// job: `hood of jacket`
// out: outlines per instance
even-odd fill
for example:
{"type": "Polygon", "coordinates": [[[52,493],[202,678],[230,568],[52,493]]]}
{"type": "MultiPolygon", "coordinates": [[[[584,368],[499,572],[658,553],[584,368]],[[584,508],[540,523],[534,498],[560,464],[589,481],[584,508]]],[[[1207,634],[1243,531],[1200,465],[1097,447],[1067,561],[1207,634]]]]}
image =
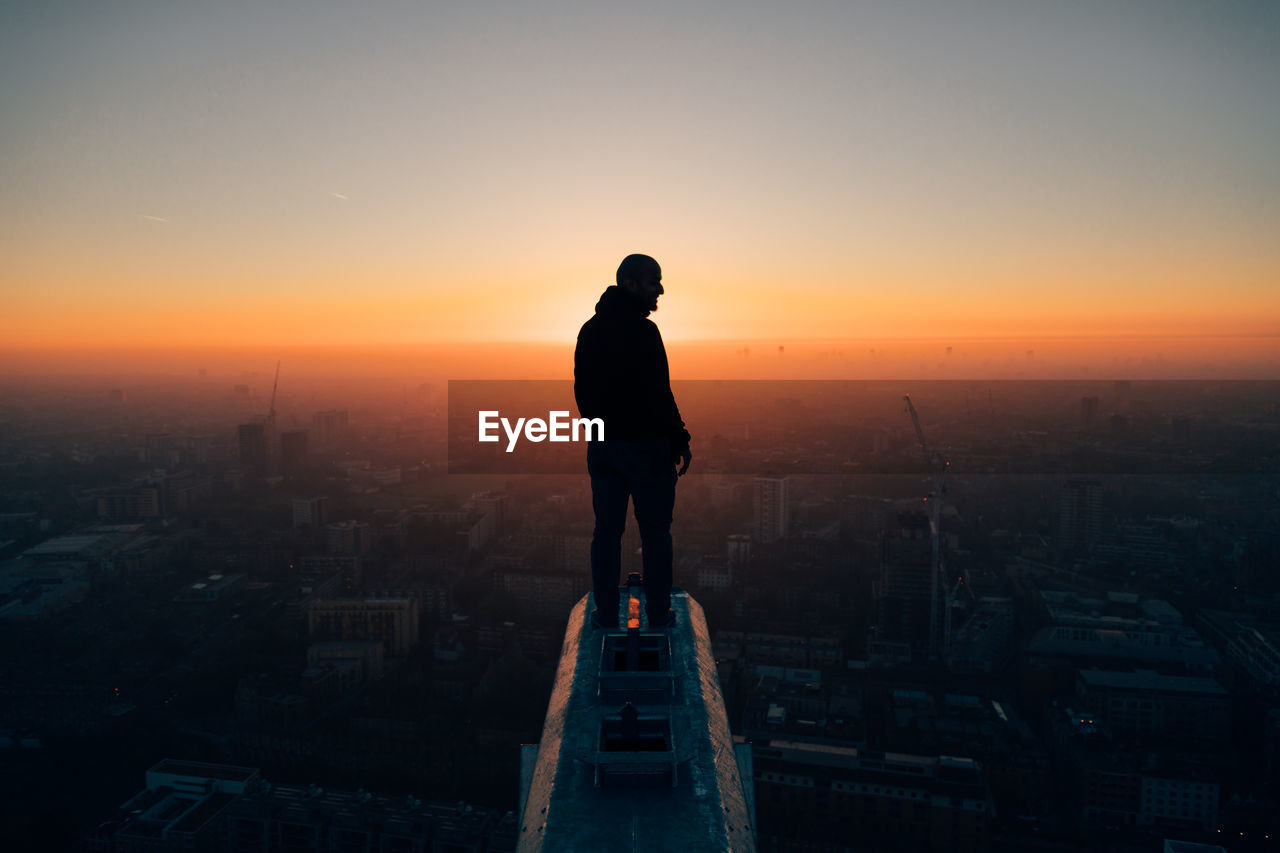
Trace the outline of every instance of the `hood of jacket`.
{"type": "Polygon", "coordinates": [[[599,315],[609,315],[645,318],[651,313],[640,301],[629,292],[617,285],[610,285],[602,294],[595,307],[595,313],[599,315]]]}

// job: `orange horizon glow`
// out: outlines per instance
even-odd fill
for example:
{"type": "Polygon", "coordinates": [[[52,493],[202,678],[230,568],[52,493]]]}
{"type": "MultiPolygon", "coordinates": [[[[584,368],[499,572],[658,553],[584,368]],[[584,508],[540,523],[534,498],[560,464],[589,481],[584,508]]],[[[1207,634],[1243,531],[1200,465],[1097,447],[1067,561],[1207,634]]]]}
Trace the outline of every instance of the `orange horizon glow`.
{"type": "MultiPolygon", "coordinates": [[[[582,235],[583,246],[550,244],[535,251],[531,235],[521,235],[522,252],[494,256],[485,244],[453,246],[439,256],[407,258],[359,241],[372,236],[359,233],[300,253],[297,247],[268,250],[269,233],[252,237],[260,251],[214,258],[196,233],[174,242],[172,233],[133,235],[119,245],[96,239],[72,254],[29,246],[5,268],[6,310],[0,317],[0,340],[12,348],[92,347],[418,345],[450,341],[572,341],[607,283],[627,243],[616,227],[582,235]]],[[[918,246],[906,235],[885,235],[893,244],[850,249],[835,243],[777,245],[766,256],[735,246],[727,234],[708,228],[704,245],[671,229],[634,247],[654,254],[663,266],[666,291],[653,318],[667,340],[987,338],[1270,335],[1280,333],[1280,289],[1274,288],[1280,250],[1234,253],[1193,244],[1158,254],[1148,247],[1070,258],[1064,237],[1049,244],[1030,230],[1017,236],[1023,248],[985,255],[978,247],[956,246],[954,235],[922,235],[918,246]]],[[[324,226],[319,232],[337,240],[339,232],[324,226]]],[[[175,223],[148,223],[167,232],[175,223]]]]}
{"type": "MultiPolygon", "coordinates": [[[[90,347],[425,345],[442,342],[528,341],[537,342],[573,341],[579,326],[589,317],[603,284],[506,286],[500,283],[468,284],[414,293],[408,288],[309,288],[299,285],[239,294],[211,283],[200,288],[132,293],[115,282],[98,288],[45,287],[13,293],[0,324],[0,337],[8,347],[60,349],[90,347]]],[[[997,285],[831,285],[700,284],[684,281],[670,286],[653,318],[667,341],[873,339],[1016,339],[1157,336],[1266,336],[1280,333],[1280,298],[1261,286],[1237,287],[1229,301],[1210,286],[1111,289],[1062,283],[1019,293],[997,285]]]]}
{"type": "MultiPolygon", "coordinates": [[[[666,342],[673,380],[760,379],[1225,379],[1269,380],[1280,377],[1280,336],[1098,336],[1023,338],[977,338],[678,340],[666,342]]],[[[391,344],[360,346],[117,347],[113,348],[0,347],[0,377],[75,375],[90,376],[194,376],[201,371],[213,378],[266,382],[278,360],[284,376],[292,378],[382,377],[413,383],[469,379],[566,379],[572,376],[573,341],[552,341],[441,342],[431,345],[391,344]]]]}

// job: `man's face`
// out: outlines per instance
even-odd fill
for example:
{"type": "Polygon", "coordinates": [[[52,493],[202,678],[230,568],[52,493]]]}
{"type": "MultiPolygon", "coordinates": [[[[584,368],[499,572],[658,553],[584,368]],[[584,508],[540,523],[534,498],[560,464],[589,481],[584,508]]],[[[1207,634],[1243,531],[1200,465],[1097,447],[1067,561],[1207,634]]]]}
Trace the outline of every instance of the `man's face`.
{"type": "Polygon", "coordinates": [[[664,293],[664,289],[661,283],[661,270],[657,269],[650,273],[644,273],[626,282],[626,289],[637,297],[647,310],[652,312],[657,310],[658,297],[664,293]]]}

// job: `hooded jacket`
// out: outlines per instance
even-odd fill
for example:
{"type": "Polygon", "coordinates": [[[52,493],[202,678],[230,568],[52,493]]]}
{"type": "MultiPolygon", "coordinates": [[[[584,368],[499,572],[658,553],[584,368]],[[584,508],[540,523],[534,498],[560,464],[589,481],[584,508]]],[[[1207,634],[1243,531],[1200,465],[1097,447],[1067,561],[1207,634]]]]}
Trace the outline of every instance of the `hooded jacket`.
{"type": "Polygon", "coordinates": [[[603,418],[605,439],[667,439],[673,462],[689,450],[689,438],[670,387],[668,360],[658,328],[648,317],[649,310],[626,290],[614,285],[605,290],[595,308],[595,315],[581,327],[575,351],[574,391],[580,417],[603,418]]]}

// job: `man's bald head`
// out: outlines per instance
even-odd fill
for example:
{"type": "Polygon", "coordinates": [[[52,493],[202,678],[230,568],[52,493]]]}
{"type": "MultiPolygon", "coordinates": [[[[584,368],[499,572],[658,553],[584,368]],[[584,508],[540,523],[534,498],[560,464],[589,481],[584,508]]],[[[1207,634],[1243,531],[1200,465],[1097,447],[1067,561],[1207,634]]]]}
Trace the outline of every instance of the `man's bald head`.
{"type": "Polygon", "coordinates": [[[649,311],[657,311],[657,299],[664,291],[661,281],[662,273],[659,264],[652,257],[641,254],[631,254],[624,258],[616,273],[616,281],[618,286],[632,294],[649,311]]]}
{"type": "Polygon", "coordinates": [[[617,270],[616,283],[623,286],[624,281],[639,281],[651,278],[661,280],[661,268],[657,261],[648,255],[640,254],[630,254],[624,258],[617,270]]]}

